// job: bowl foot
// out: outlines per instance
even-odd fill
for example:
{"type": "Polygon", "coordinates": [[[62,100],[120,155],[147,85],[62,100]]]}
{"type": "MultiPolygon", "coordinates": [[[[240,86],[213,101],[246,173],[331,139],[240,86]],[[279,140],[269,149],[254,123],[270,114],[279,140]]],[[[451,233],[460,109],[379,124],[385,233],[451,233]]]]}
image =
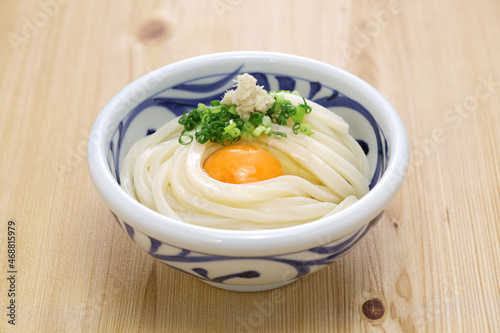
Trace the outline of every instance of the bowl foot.
{"type": "Polygon", "coordinates": [[[295,280],[291,280],[283,282],[273,284],[259,285],[234,285],[219,283],[203,280],[202,281],[212,286],[223,289],[232,291],[243,292],[256,292],[269,290],[279,288],[283,286],[287,285],[297,280],[298,279],[293,279],[295,280]]]}

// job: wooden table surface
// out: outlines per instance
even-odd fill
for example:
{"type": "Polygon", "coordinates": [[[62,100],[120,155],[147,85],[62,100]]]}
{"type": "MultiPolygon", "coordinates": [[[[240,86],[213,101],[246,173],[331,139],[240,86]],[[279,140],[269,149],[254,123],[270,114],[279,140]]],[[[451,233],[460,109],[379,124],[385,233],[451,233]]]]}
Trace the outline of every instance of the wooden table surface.
{"type": "Polygon", "coordinates": [[[403,0],[357,1],[197,0],[141,1],[25,0],[0,2],[0,240],[1,332],[190,332],[500,332],[500,2],[496,0],[403,0]],[[93,187],[86,166],[86,141],[94,119],[109,99],[128,83],[155,68],[192,56],[230,50],[261,50],[291,53],[324,61],[358,75],[383,93],[400,114],[408,130],[411,146],[411,163],[406,181],[377,226],[352,252],[330,266],[279,290],[256,293],[238,293],[216,289],[159,263],[137,247],[118,226],[93,187]],[[380,314],[362,310],[378,299],[381,318],[369,319],[380,314]],[[16,256],[9,263],[9,246],[16,256]]]}

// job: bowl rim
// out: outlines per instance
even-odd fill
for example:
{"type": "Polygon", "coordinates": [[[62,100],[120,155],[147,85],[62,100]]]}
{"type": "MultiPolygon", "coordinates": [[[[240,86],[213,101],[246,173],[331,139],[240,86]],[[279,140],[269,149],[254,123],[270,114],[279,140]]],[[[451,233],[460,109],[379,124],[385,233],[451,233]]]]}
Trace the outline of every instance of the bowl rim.
{"type": "Polygon", "coordinates": [[[291,54],[263,51],[234,51],[202,55],[175,62],[162,67],[135,80],[127,85],[107,103],[97,117],[90,132],[87,149],[87,161],[90,175],[96,189],[113,213],[133,228],[160,241],[176,247],[202,253],[225,256],[266,256],[292,253],[321,246],[345,237],[360,229],[382,212],[401,186],[407,171],[409,160],[409,146],[408,137],[403,123],[397,112],[381,93],[362,79],[344,70],[324,62],[291,54]],[[113,177],[108,165],[107,156],[108,140],[113,129],[106,125],[116,112],[121,96],[131,93],[146,82],[149,74],[154,73],[160,77],[168,76],[168,71],[180,72],[197,64],[201,65],[215,60],[249,58],[267,61],[279,61],[292,64],[299,63],[303,66],[309,66],[356,85],[356,89],[383,110],[386,128],[384,134],[391,136],[391,144],[389,148],[389,160],[384,174],[373,188],[355,204],[331,216],[296,226],[265,230],[224,230],[194,225],[166,217],[146,207],[125,193],[113,177]]]}

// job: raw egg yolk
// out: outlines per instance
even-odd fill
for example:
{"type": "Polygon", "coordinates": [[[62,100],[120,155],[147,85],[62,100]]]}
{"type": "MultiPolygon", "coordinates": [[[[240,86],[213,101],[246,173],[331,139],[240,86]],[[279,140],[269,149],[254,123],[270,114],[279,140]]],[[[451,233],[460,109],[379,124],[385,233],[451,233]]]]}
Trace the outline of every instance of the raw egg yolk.
{"type": "Polygon", "coordinates": [[[208,175],[217,180],[223,182],[235,184],[239,184],[250,183],[269,179],[283,175],[283,170],[279,161],[272,153],[265,149],[254,145],[236,144],[221,148],[208,157],[203,166],[208,175]]]}

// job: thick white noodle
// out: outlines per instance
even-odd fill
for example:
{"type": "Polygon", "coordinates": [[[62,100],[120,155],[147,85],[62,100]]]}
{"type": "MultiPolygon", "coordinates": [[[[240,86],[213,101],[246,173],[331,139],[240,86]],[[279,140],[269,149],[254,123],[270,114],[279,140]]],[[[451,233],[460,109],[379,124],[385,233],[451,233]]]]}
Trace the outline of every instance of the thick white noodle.
{"type": "MultiPolygon", "coordinates": [[[[289,126],[273,125],[274,129],[288,135],[285,140],[263,135],[251,143],[268,149],[279,158],[285,171],[285,175],[264,181],[247,184],[232,184],[220,182],[210,177],[203,169],[203,160],[222,146],[212,143],[200,144],[195,141],[188,145],[179,144],[178,139],[183,129],[178,123],[178,118],[173,119],[153,134],[136,142],[121,163],[121,185],[127,193],[148,207],[168,217],[185,222],[213,228],[245,230],[279,228],[305,223],[331,215],[351,205],[368,192],[368,184],[370,168],[366,157],[358,143],[348,133],[348,124],[338,115],[310,101],[306,101],[314,110],[305,117],[303,122],[311,125],[315,133],[310,136],[294,134],[289,126]]],[[[286,97],[294,104],[303,103],[303,98],[286,93],[286,97]]]]}

